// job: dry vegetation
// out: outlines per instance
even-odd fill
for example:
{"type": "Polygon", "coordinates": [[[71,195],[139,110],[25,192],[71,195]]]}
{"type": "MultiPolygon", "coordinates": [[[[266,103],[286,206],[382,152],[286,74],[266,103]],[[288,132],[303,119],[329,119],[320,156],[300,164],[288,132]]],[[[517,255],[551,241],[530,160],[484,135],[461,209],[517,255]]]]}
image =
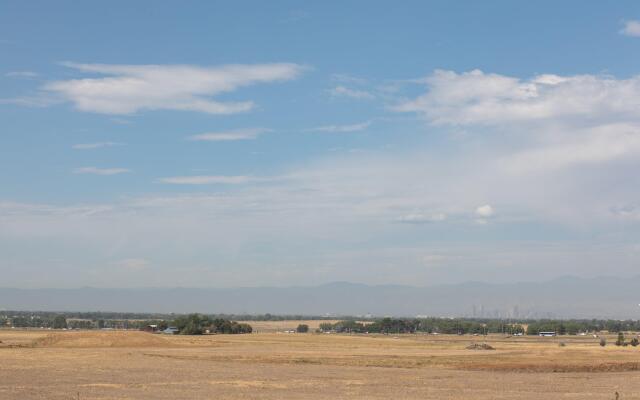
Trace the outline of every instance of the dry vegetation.
{"type": "Polygon", "coordinates": [[[158,399],[207,398],[226,399],[255,398],[259,399],[306,398],[524,399],[563,398],[614,399],[617,391],[622,399],[640,399],[640,349],[632,347],[599,346],[598,340],[591,337],[562,338],[566,345],[561,347],[557,338],[517,337],[490,336],[487,341],[495,351],[474,351],[465,349],[473,342],[482,343],[482,337],[438,335],[358,336],[327,334],[295,334],[263,333],[247,335],[167,336],[136,332],[65,332],[0,330],[0,399],[76,399],[79,393],[80,399],[158,399]]]}
{"type": "Polygon", "coordinates": [[[339,320],[283,320],[281,321],[238,321],[250,324],[256,333],[264,333],[283,332],[289,330],[295,330],[299,324],[305,324],[309,326],[310,331],[314,331],[319,328],[321,323],[335,323],[339,320]]]}

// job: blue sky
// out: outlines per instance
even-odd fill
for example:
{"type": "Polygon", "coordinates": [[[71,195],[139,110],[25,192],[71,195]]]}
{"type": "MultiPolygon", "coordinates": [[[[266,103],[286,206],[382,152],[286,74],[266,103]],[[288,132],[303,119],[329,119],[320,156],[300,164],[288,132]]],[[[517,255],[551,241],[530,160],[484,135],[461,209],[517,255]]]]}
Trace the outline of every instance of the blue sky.
{"type": "Polygon", "coordinates": [[[546,279],[567,275],[634,275],[640,251],[640,194],[637,174],[640,152],[640,5],[636,2],[405,2],[400,6],[385,2],[134,2],[85,3],[4,1],[0,6],[0,270],[4,287],[248,286],[314,284],[338,280],[422,285],[473,280],[497,282],[546,279]]]}

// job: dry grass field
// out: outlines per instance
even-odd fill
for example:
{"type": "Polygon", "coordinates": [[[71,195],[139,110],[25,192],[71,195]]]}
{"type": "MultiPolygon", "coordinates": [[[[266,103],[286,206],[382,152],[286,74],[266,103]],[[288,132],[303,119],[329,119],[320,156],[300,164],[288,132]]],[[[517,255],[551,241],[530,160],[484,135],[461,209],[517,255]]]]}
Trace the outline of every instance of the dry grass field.
{"type": "Polygon", "coordinates": [[[367,398],[371,399],[615,399],[618,391],[620,399],[640,399],[640,348],[608,346],[603,349],[593,337],[541,338],[491,336],[487,342],[497,350],[487,351],[465,349],[479,337],[442,335],[356,336],[328,334],[297,334],[263,333],[244,335],[186,336],[168,336],[137,332],[108,331],[94,332],[68,332],[0,330],[0,399],[283,399],[367,398]]]}
{"type": "Polygon", "coordinates": [[[256,333],[267,333],[282,332],[290,330],[295,330],[299,324],[304,324],[308,325],[310,331],[314,331],[319,328],[320,324],[326,322],[334,324],[339,320],[283,320],[281,321],[238,321],[250,324],[256,333]]]}

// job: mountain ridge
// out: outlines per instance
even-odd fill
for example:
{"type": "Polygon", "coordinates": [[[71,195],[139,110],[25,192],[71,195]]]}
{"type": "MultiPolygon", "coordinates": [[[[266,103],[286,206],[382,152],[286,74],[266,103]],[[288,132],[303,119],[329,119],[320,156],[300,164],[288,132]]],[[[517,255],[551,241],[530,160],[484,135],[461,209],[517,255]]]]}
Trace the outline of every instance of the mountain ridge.
{"type": "Polygon", "coordinates": [[[24,310],[60,311],[173,312],[179,313],[198,312],[204,313],[338,315],[414,316],[421,315],[453,317],[552,318],[640,318],[638,287],[640,283],[640,276],[583,278],[566,276],[547,281],[504,283],[476,282],[427,286],[415,286],[391,284],[375,285],[347,282],[330,282],[313,286],[214,288],[165,287],[119,288],[105,288],[87,287],[66,289],[62,288],[38,288],[34,289],[0,288],[0,309],[24,310]]]}

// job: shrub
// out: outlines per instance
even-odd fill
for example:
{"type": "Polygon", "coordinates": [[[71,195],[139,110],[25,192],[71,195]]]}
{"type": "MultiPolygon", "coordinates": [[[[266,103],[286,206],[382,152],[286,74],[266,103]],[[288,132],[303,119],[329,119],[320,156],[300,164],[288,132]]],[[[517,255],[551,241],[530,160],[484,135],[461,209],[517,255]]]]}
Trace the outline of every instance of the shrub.
{"type": "Polygon", "coordinates": [[[635,347],[640,343],[637,337],[634,337],[630,342],[631,345],[635,347]]]}
{"type": "Polygon", "coordinates": [[[617,339],[615,343],[616,346],[622,346],[625,344],[625,340],[624,335],[621,331],[620,333],[619,331],[617,339]]]}
{"type": "Polygon", "coordinates": [[[605,347],[606,345],[606,340],[605,338],[601,338],[599,344],[601,345],[599,346],[605,347]]]}
{"type": "Polygon", "coordinates": [[[305,324],[299,324],[296,330],[298,334],[299,333],[307,333],[309,330],[309,326],[305,324]]]}
{"type": "Polygon", "coordinates": [[[319,328],[321,331],[326,332],[333,330],[333,324],[332,324],[328,322],[322,322],[324,323],[320,323],[319,328]]]}

